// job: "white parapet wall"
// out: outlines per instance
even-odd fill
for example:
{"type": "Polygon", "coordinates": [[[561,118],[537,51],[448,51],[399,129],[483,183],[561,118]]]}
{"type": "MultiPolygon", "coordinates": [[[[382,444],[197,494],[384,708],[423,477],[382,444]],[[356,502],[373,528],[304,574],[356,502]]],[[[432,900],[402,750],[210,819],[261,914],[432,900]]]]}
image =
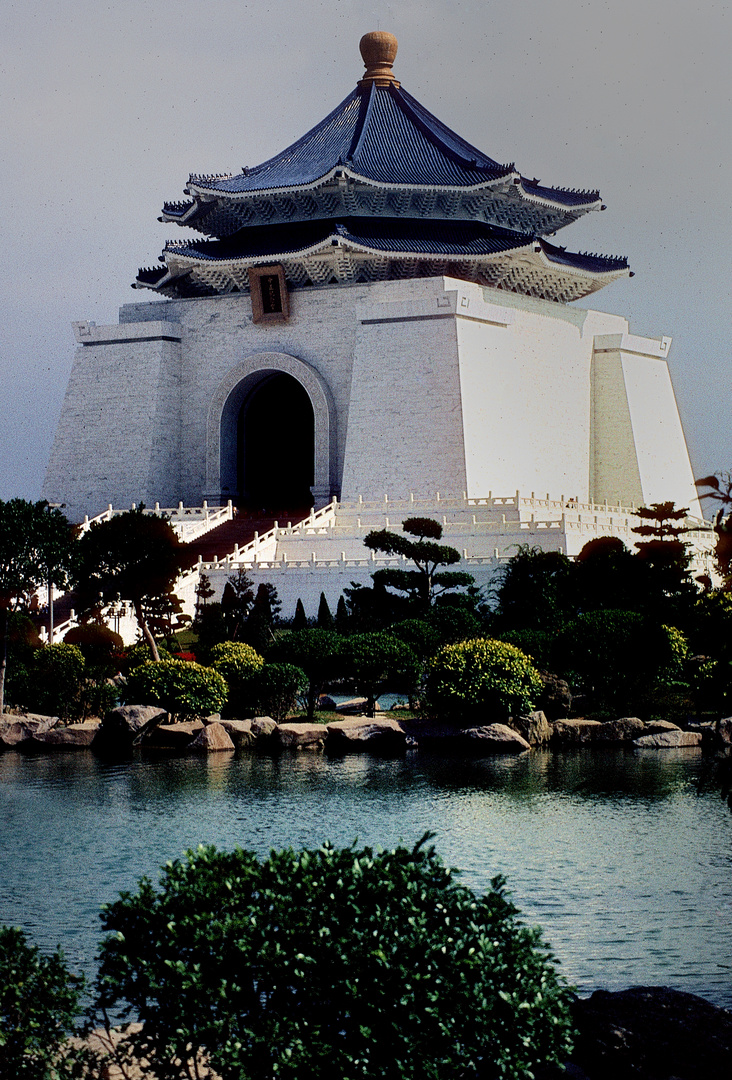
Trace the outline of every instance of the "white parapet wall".
{"type": "MultiPolygon", "coordinates": [[[[524,545],[575,557],[589,540],[602,536],[619,537],[631,550],[637,538],[632,529],[640,523],[634,507],[582,502],[572,495],[546,496],[516,494],[509,496],[489,496],[479,499],[448,497],[366,500],[332,504],[292,527],[276,527],[253,543],[215,562],[199,563],[199,571],[206,574],[219,600],[229,577],[244,568],[256,584],[268,582],[277,587],[284,619],[292,618],[298,598],[302,600],[307,616],[316,616],[321,592],[334,612],[339,598],[352,583],[369,586],[373,572],[381,567],[410,567],[404,558],[379,556],[362,543],[368,531],[386,528],[399,530],[408,517],[429,517],[443,524],[443,542],[459,550],[463,559],[452,568],[472,574],[478,587],[487,590],[503,566],[524,545]]],[[[695,554],[697,572],[710,573],[714,534],[701,519],[688,519],[697,529],[688,537],[695,554]]]]}

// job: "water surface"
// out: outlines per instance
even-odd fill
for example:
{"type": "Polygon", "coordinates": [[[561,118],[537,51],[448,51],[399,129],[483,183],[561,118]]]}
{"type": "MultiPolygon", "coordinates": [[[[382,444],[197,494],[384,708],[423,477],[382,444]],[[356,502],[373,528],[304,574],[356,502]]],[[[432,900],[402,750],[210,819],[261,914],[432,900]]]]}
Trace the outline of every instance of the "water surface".
{"type": "Polygon", "coordinates": [[[86,750],[31,756],[8,751],[0,757],[0,922],[21,925],[44,950],[61,943],[72,966],[92,972],[99,933],[98,908],[146,874],[156,878],[161,864],[202,842],[228,848],[238,845],[266,854],[273,846],[318,846],[323,840],[388,847],[401,841],[411,845],[430,829],[444,861],[463,870],[465,883],[482,892],[496,873],[503,873],[527,922],[541,925],[568,978],[585,993],[600,986],[615,989],[635,984],[669,984],[732,1008],[732,819],[713,784],[712,765],[696,751],[579,751],[564,754],[548,751],[471,761],[409,753],[405,759],[386,761],[364,755],[335,760],[309,753],[274,758],[223,753],[204,758],[142,758],[119,764],[103,763],[86,750]]]}

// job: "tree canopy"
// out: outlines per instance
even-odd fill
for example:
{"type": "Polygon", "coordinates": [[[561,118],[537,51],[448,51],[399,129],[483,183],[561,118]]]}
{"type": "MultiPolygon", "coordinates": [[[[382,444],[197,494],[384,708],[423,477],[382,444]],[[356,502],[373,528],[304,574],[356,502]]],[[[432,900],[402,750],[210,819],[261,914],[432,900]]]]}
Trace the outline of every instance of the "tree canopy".
{"type": "Polygon", "coordinates": [[[81,610],[89,610],[99,605],[124,600],[132,605],[138,625],[155,661],[159,660],[159,653],[145,613],[155,601],[170,595],[181,572],[192,564],[193,558],[168,521],[159,515],[145,513],[143,505],[104,521],[93,523],[80,540],[77,593],[81,610]]]}
{"type": "Polygon", "coordinates": [[[8,612],[15,606],[28,606],[31,597],[41,585],[51,582],[61,588],[67,584],[73,563],[75,544],[74,528],[57,507],[51,507],[46,501],[32,502],[16,498],[6,502],[0,501],[0,714],[4,704],[4,686],[7,657],[8,612]]]}
{"type": "Polygon", "coordinates": [[[415,517],[403,520],[402,529],[409,536],[403,536],[387,529],[373,530],[366,535],[363,543],[372,550],[400,555],[414,563],[417,570],[404,570],[397,568],[378,569],[373,575],[374,582],[406,594],[425,610],[431,606],[435,597],[446,592],[471,585],[474,581],[473,577],[465,572],[439,570],[444,566],[453,565],[461,561],[461,554],[453,547],[436,543],[442,536],[442,525],[432,519],[415,517]]]}

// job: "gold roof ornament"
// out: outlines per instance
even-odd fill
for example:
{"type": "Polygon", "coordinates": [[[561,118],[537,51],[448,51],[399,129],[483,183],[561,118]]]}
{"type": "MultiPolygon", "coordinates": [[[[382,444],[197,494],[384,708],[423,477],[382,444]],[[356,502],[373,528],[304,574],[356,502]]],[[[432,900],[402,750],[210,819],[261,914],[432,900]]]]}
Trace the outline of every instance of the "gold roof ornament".
{"type": "Polygon", "coordinates": [[[358,84],[359,88],[368,87],[371,83],[375,83],[377,87],[385,87],[391,84],[398,88],[400,84],[396,79],[391,70],[397,53],[398,43],[394,35],[384,31],[376,31],[365,34],[361,39],[359,45],[360,50],[366,70],[363,77],[358,84]]]}

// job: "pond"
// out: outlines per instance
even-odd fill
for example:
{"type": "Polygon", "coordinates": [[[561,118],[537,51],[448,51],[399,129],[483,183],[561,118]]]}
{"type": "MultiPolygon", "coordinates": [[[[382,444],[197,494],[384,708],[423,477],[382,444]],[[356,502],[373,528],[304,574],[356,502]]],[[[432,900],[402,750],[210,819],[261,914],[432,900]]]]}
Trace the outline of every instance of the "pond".
{"type": "Polygon", "coordinates": [[[636,984],[665,984],[702,995],[717,1004],[732,1008],[732,818],[714,786],[713,764],[695,751],[580,750],[573,752],[536,751],[517,757],[495,757],[472,761],[409,752],[404,759],[383,760],[365,755],[334,759],[310,752],[273,758],[251,754],[212,754],[208,759],[142,757],[116,765],[102,762],[87,750],[30,756],[8,751],[0,757],[0,922],[22,926],[43,950],[62,944],[71,966],[92,973],[99,934],[98,908],[172,858],[203,841],[226,849],[238,845],[266,854],[274,846],[317,846],[323,841],[389,847],[401,841],[411,845],[429,830],[445,863],[463,869],[463,881],[481,892],[498,872],[506,876],[512,896],[529,924],[542,926],[567,978],[584,993],[599,987],[617,989],[636,984]]]}

